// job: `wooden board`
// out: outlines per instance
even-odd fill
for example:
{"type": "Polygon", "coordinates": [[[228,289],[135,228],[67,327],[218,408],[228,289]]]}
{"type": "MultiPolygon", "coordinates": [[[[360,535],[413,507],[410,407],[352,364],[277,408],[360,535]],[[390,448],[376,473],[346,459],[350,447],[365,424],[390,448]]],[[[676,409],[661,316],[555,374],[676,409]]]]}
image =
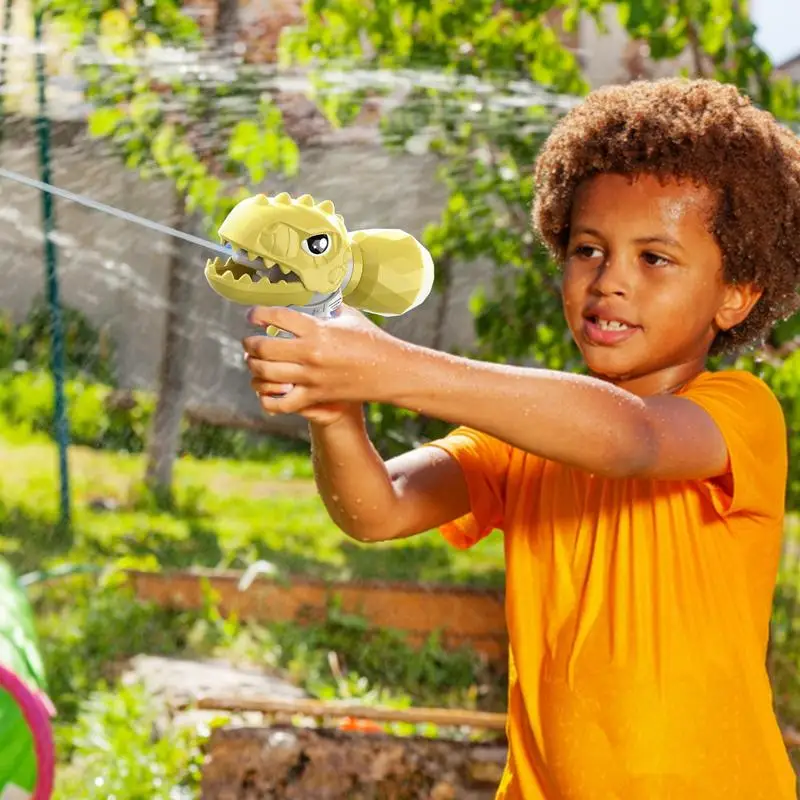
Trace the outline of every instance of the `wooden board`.
{"type": "Polygon", "coordinates": [[[308,699],[283,699],[234,695],[230,696],[203,696],[182,704],[181,708],[225,711],[237,713],[254,711],[269,715],[293,716],[298,715],[322,720],[348,718],[378,722],[403,722],[415,724],[432,724],[444,727],[463,727],[504,732],[506,724],[506,714],[455,709],[414,707],[400,709],[343,702],[336,702],[308,699]]]}

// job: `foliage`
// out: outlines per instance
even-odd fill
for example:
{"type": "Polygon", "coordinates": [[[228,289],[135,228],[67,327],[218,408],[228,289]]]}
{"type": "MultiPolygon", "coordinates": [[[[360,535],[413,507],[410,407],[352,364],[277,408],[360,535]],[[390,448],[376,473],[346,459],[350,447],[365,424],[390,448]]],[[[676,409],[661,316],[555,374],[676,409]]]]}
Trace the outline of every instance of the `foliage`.
{"type": "MultiPolygon", "coordinates": [[[[401,632],[388,629],[371,629],[364,617],[343,611],[338,599],[334,598],[322,623],[308,617],[303,628],[293,624],[273,625],[271,633],[281,652],[279,666],[290,669],[299,659],[303,661],[302,669],[306,686],[316,686],[318,695],[329,681],[326,675],[330,670],[327,654],[331,652],[338,654],[342,668],[363,677],[369,684],[401,688],[423,704],[456,704],[461,701],[473,706],[479,691],[487,691],[486,687],[475,686],[475,680],[485,673],[474,653],[468,650],[447,651],[442,646],[438,636],[433,635],[419,648],[413,648],[401,632]]],[[[492,693],[496,701],[502,693],[492,693]]]]}
{"type": "MultiPolygon", "coordinates": [[[[73,377],[64,382],[71,439],[74,444],[105,449],[139,453],[144,451],[155,403],[154,396],[144,391],[132,391],[120,394],[109,385],[88,381],[82,377],[73,377]]],[[[280,453],[305,451],[304,443],[194,421],[184,416],[179,455],[191,455],[197,458],[248,458],[252,460],[271,461],[280,453]]],[[[0,370],[0,414],[12,425],[24,427],[33,432],[53,433],[54,392],[52,375],[42,370],[16,372],[0,370]]]]}
{"type": "MultiPolygon", "coordinates": [[[[281,113],[267,93],[254,86],[252,74],[226,74],[213,65],[203,63],[200,31],[178,3],[166,2],[94,5],[89,9],[73,0],[49,0],[48,18],[69,35],[75,47],[99,48],[102,58],[85,58],[78,71],[86,81],[86,98],[94,106],[89,119],[89,133],[108,142],[129,167],[146,179],[167,179],[186,200],[186,212],[198,214],[212,233],[235,203],[252,193],[249,184],[262,182],[270,171],[295,174],[299,159],[297,145],[284,133],[281,113]],[[183,44],[185,62],[172,68],[163,56],[163,46],[183,44]]],[[[171,220],[171,224],[183,225],[185,220],[171,220]]]]}
{"type": "Polygon", "coordinates": [[[140,652],[158,652],[165,655],[173,655],[186,648],[193,621],[190,616],[168,612],[150,604],[134,602],[130,592],[121,582],[121,577],[112,570],[97,590],[92,588],[93,577],[71,578],[68,583],[49,588],[36,605],[36,610],[50,694],[59,711],[59,720],[63,723],[73,721],[82,703],[99,683],[113,677],[114,665],[140,652]]]}
{"type": "MultiPolygon", "coordinates": [[[[486,260],[494,267],[489,290],[477,289],[471,301],[478,342],[475,356],[488,360],[530,363],[577,372],[583,368],[560,311],[558,271],[531,234],[532,168],[537,151],[556,119],[588,88],[576,58],[558,35],[574,31],[582,14],[604,28],[599,0],[545,0],[497,3],[492,0],[469,0],[456,4],[432,0],[374,0],[368,11],[359,0],[306,0],[306,25],[286,32],[282,43],[284,63],[354,62],[361,66],[422,71],[401,104],[396,102],[384,121],[385,142],[392,147],[426,148],[440,157],[438,176],[450,194],[440,220],[426,229],[425,241],[438,265],[486,260]],[[453,80],[425,81],[425,70],[438,69],[453,80]]],[[[734,83],[782,120],[800,120],[800,88],[788,79],[774,76],[769,58],[754,41],[754,28],[744,4],[729,0],[673,0],[662,2],[616,1],[619,20],[633,39],[642,41],[654,62],[690,53],[693,73],[734,83]]],[[[359,96],[338,93],[336,106],[351,116],[359,96]]],[[[415,426],[406,418],[405,446],[412,446],[428,422],[415,426]]],[[[799,322],[785,323],[775,337],[783,341],[797,335],[799,322]]],[[[376,408],[372,415],[384,439],[388,438],[384,421],[396,422],[376,408]]]]}
{"type": "Polygon", "coordinates": [[[198,797],[206,729],[187,726],[165,730],[162,735],[153,735],[161,708],[139,684],[97,688],[82,702],[76,724],[62,733],[73,752],[71,761],[58,770],[54,800],[71,800],[78,797],[88,800],[142,800],[173,800],[180,798],[198,797]]]}
{"type": "MultiPolygon", "coordinates": [[[[61,306],[65,353],[65,370],[67,375],[74,378],[89,377],[105,383],[114,384],[114,344],[106,329],[97,330],[83,313],[71,307],[61,306]]],[[[10,315],[0,313],[0,370],[11,369],[18,371],[29,369],[46,369],[50,367],[51,314],[43,298],[39,297],[33,303],[25,319],[19,324],[14,324],[10,315]]]]}

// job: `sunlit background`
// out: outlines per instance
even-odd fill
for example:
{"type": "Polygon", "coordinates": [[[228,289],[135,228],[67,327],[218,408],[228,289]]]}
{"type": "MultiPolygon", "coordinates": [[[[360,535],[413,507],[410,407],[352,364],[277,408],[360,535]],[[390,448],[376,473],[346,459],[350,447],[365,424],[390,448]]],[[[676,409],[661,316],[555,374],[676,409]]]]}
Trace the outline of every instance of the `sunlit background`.
{"type": "MultiPolygon", "coordinates": [[[[268,726],[281,723],[298,754],[321,720],[339,729],[382,730],[407,743],[413,733],[426,737],[416,783],[404,772],[360,778],[375,797],[492,797],[502,763],[505,696],[502,539],[497,532],[468,553],[453,550],[434,531],[401,544],[358,546],[334,528],[314,490],[303,419],[262,416],[242,362],[243,310],[210,292],[203,275],[207,241],[237,199],[257,191],[309,193],[333,201],[350,229],[397,226],[423,239],[437,262],[436,288],[422,308],[381,323],[404,339],[485,359],[574,370],[581,368],[561,318],[553,266],[529,230],[532,161],[555,120],[593,87],[667,75],[702,75],[735,82],[789,126],[800,124],[800,0],[718,0],[525,2],[377,0],[150,0],[135,2],[2,0],[0,87],[0,546],[31,604],[55,718],[59,799],[323,797],[286,792],[268,726]],[[308,702],[342,700],[387,712],[367,725],[308,702]],[[465,766],[466,780],[441,772],[447,758],[465,766]],[[245,695],[259,708],[244,715],[231,699],[245,695]],[[447,709],[450,715],[415,717],[411,707],[447,709]],[[77,196],[42,193],[41,182],[77,196]],[[199,696],[208,699],[204,709],[182,707],[199,696]]],[[[785,548],[768,660],[778,716],[790,746],[798,746],[800,722],[800,324],[784,322],[763,349],[738,361],[771,383],[786,409],[792,458],[785,548]]],[[[368,421],[379,451],[390,456],[446,431],[441,422],[374,405],[368,421]]]]}

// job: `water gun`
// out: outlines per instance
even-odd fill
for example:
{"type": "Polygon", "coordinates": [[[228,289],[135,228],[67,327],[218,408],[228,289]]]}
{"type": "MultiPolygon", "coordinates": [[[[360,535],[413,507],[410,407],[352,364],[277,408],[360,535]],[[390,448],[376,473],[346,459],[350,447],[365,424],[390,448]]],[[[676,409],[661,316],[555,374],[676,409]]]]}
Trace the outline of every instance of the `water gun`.
{"type": "Polygon", "coordinates": [[[55,712],[46,693],[46,681],[34,623],[33,613],[22,586],[7,563],[0,559],[0,800],[48,800],[52,795],[54,784],[56,759],[51,720],[55,712]]]}
{"type": "MultiPolygon", "coordinates": [[[[410,234],[398,229],[376,229],[349,231],[330,200],[317,202],[308,194],[293,198],[286,192],[273,196],[258,194],[239,202],[219,227],[220,242],[231,255],[207,259],[205,277],[213,290],[227,300],[246,305],[283,306],[317,317],[332,317],[343,302],[352,307],[382,316],[401,315],[420,305],[432,291],[434,272],[433,261],[428,250],[410,234]]],[[[289,332],[267,329],[267,335],[291,337],[289,332]]]]}

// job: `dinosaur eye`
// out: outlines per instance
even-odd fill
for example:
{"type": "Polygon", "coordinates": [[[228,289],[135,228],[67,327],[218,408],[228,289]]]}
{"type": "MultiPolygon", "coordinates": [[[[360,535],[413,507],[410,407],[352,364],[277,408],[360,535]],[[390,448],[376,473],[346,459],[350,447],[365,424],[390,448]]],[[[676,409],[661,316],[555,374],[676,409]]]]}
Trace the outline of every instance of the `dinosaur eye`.
{"type": "Polygon", "coordinates": [[[330,246],[330,240],[328,234],[319,234],[310,237],[303,241],[301,247],[308,253],[313,256],[317,256],[325,254],[330,246]]]}

